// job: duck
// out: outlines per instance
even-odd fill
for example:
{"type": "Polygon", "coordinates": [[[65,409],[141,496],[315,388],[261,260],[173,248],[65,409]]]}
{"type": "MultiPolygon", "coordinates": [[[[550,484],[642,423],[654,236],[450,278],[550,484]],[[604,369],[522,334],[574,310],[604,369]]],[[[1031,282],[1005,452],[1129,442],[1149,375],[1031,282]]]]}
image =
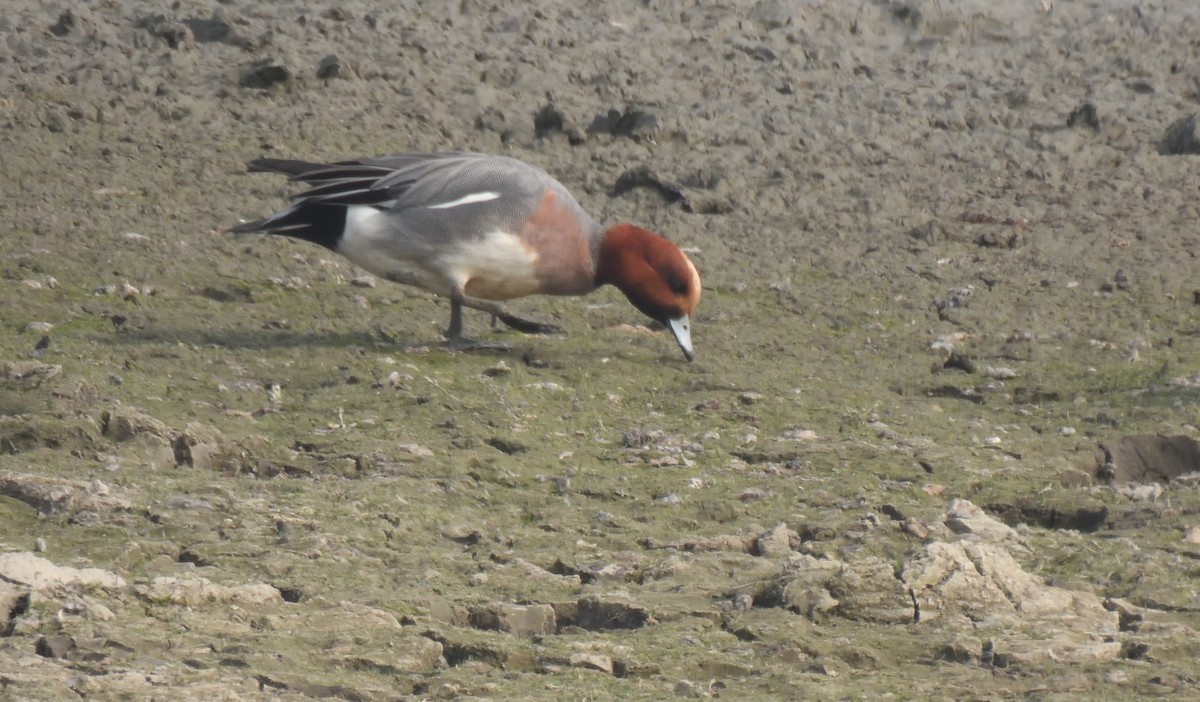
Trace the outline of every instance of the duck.
{"type": "Polygon", "coordinates": [[[563,184],[537,166],[506,156],[464,152],[394,154],[382,157],[324,163],[263,157],[248,162],[248,172],[279,173],[309,188],[294,196],[287,207],[261,219],[242,222],[228,229],[237,234],[260,232],[285,236],[323,246],[382,279],[430,291],[450,300],[450,321],[444,336],[450,349],[508,348],[504,345],[474,340],[464,335],[463,307],[482,310],[525,332],[537,326],[505,313],[499,302],[536,294],[580,297],[608,284],[617,287],[637,310],[669,329],[687,361],[694,360],[691,321],[701,296],[701,280],[695,265],[673,241],[627,221],[603,226],[590,216],[563,184]]]}

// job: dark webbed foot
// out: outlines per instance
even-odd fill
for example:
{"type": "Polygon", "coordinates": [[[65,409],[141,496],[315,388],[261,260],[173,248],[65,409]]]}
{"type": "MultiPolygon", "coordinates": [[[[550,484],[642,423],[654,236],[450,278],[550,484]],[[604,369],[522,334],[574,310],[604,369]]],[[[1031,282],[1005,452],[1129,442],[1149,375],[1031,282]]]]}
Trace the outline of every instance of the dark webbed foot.
{"type": "Polygon", "coordinates": [[[512,350],[512,345],[502,342],[492,342],[475,340],[464,337],[447,338],[447,347],[455,351],[480,351],[478,350],[508,352],[512,350]]]}
{"type": "Polygon", "coordinates": [[[506,343],[480,341],[467,338],[463,335],[463,316],[462,312],[463,300],[458,297],[451,297],[451,317],[449,326],[445,334],[447,344],[450,349],[458,351],[477,350],[510,351],[512,346],[506,343]]]}
{"type": "Polygon", "coordinates": [[[492,315],[493,319],[493,327],[496,320],[517,331],[528,334],[554,334],[564,332],[561,326],[551,323],[545,322],[522,316],[508,311],[496,303],[468,298],[462,298],[461,305],[479,310],[492,315]]]}

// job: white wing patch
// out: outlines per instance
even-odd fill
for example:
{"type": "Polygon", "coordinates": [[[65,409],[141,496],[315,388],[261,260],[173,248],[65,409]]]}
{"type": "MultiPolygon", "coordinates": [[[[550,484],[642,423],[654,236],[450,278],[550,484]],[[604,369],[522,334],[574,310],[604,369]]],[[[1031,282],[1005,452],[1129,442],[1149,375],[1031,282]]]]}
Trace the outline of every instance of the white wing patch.
{"type": "Polygon", "coordinates": [[[494,200],[500,197],[498,193],[491,191],[472,193],[451,201],[427,206],[430,209],[448,209],[464,205],[494,200]]]}

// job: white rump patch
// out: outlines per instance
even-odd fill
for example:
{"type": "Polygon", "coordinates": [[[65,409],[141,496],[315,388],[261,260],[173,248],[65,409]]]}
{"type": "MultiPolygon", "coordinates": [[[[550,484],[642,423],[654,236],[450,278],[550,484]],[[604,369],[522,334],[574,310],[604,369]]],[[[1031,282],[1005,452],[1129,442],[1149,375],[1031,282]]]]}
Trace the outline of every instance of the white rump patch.
{"type": "Polygon", "coordinates": [[[482,192],[472,193],[451,201],[428,206],[429,209],[447,209],[470,204],[494,200],[500,197],[498,193],[490,191],[482,192]]]}
{"type": "Polygon", "coordinates": [[[352,240],[366,239],[373,236],[379,225],[379,220],[381,212],[372,206],[360,205],[346,207],[346,222],[343,234],[343,243],[352,240]]]}

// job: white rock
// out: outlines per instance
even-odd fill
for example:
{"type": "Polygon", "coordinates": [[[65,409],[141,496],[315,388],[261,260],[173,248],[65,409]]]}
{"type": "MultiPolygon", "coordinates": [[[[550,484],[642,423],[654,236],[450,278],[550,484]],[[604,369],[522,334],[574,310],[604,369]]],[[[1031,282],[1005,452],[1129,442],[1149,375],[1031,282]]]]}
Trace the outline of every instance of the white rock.
{"type": "Polygon", "coordinates": [[[127,585],[122,578],[113,573],[96,568],[79,569],[57,565],[46,559],[29,552],[11,552],[0,554],[0,575],[10,581],[26,584],[35,589],[42,589],[57,585],[73,585],[96,586],[107,588],[120,588],[127,585]]]}

